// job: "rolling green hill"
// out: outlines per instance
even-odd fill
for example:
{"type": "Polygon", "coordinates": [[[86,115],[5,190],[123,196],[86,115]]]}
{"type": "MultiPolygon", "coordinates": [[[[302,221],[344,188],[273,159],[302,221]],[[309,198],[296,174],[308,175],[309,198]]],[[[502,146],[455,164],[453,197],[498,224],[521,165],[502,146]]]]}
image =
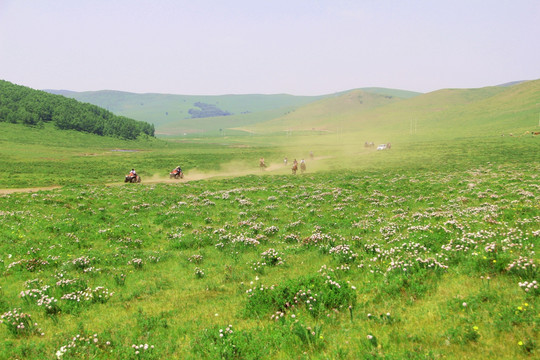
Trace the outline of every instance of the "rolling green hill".
{"type": "Polygon", "coordinates": [[[157,135],[174,137],[188,135],[220,136],[298,132],[306,132],[358,134],[365,140],[374,138],[392,141],[408,136],[443,138],[482,135],[521,134],[535,129],[538,119],[537,95],[540,89],[539,80],[475,89],[443,89],[426,94],[422,94],[401,90],[378,88],[364,88],[316,97],[303,97],[288,95],[243,95],[197,96],[154,94],[139,94],[111,91],[85,92],[81,93],[67,92],[58,92],[70,97],[100,105],[116,113],[150,121],[155,124],[157,135]],[[198,102],[214,106],[218,109],[233,115],[191,119],[190,109],[200,110],[194,105],[198,102]]]}
{"type": "Polygon", "coordinates": [[[355,90],[332,98],[323,99],[298,109],[293,113],[261,123],[256,124],[246,130],[262,133],[278,132],[287,129],[295,131],[324,130],[330,132],[360,132],[369,135],[384,133],[388,139],[399,137],[405,134],[441,138],[463,137],[482,134],[497,135],[513,133],[517,135],[534,130],[538,123],[538,95],[540,91],[540,79],[506,87],[489,87],[477,89],[445,89],[399,101],[386,95],[377,95],[355,90]]]}
{"type": "Polygon", "coordinates": [[[273,95],[231,95],[209,96],[158,94],[138,94],[126,92],[114,91],[76,92],[66,91],[46,90],[49,92],[62,95],[103,107],[117,114],[151,122],[158,128],[171,123],[182,122],[185,126],[187,132],[191,129],[198,129],[197,125],[188,125],[194,121],[189,111],[197,108],[196,103],[201,103],[213,105],[222,110],[231,113],[236,117],[248,114],[302,106],[322,98],[322,96],[296,96],[283,94],[273,95]]]}
{"type": "MultiPolygon", "coordinates": [[[[227,129],[239,127],[244,127],[284,116],[308,104],[327,98],[331,98],[351,92],[357,92],[362,89],[318,96],[295,96],[286,94],[264,95],[260,94],[207,96],[158,94],[138,94],[126,92],[114,91],[76,92],[61,90],[46,90],[46,91],[103,107],[117,114],[149,122],[156,126],[156,135],[176,135],[198,133],[210,133],[214,135],[220,135],[220,129],[227,129]],[[192,113],[199,110],[197,103],[201,103],[213,106],[217,109],[232,114],[228,116],[212,116],[212,114],[194,119],[192,113]]],[[[365,88],[363,92],[383,98],[406,99],[419,95],[419,93],[409,91],[383,88],[365,88]]]]}
{"type": "Polygon", "coordinates": [[[344,118],[355,118],[367,111],[371,109],[383,107],[396,102],[403,101],[403,99],[388,95],[371,93],[360,90],[353,90],[337,96],[326,98],[300,108],[281,117],[262,123],[254,124],[253,131],[259,132],[273,132],[290,130],[295,131],[317,130],[318,131],[331,131],[346,124],[342,124],[344,118]]]}

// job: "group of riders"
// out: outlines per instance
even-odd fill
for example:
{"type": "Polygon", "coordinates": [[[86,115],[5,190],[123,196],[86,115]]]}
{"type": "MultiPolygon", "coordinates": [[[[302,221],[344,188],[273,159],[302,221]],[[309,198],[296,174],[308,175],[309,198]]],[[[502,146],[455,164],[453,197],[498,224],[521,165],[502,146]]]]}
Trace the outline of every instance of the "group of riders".
{"type": "MultiPolygon", "coordinates": [[[[300,168],[301,173],[304,173],[306,170],[306,163],[304,159],[301,159],[300,164],[295,158],[292,163],[292,167],[291,168],[293,176],[297,173],[299,166],[300,168]]],[[[264,170],[266,167],[265,161],[263,157],[261,157],[259,161],[259,166],[261,170],[264,170]]],[[[284,165],[287,166],[288,164],[288,159],[286,156],[283,161],[284,161],[284,165]]],[[[313,152],[310,152],[310,156],[312,160],[313,158],[313,152]]]]}
{"type": "MultiPolygon", "coordinates": [[[[130,172],[125,176],[125,182],[135,183],[139,183],[141,182],[141,178],[136,172],[134,168],[132,168],[130,172]]],[[[177,166],[175,169],[170,172],[170,178],[179,179],[183,178],[184,176],[182,170],[180,166],[177,166]]]]}
{"type": "MultiPolygon", "coordinates": [[[[294,159],[293,162],[291,170],[293,175],[296,175],[296,173],[298,169],[298,163],[296,159],[294,159]]],[[[301,173],[304,173],[306,171],[306,167],[305,160],[303,159],[301,159],[300,163],[300,167],[301,173]]],[[[285,163],[286,159],[286,157],[284,160],[285,163]]]]}
{"type": "MultiPolygon", "coordinates": [[[[306,164],[304,159],[301,159],[300,163],[294,158],[291,169],[293,175],[296,175],[299,167],[302,174],[306,171],[306,164]]],[[[141,183],[141,177],[137,173],[133,167],[130,172],[125,176],[125,182],[136,183],[141,183]]],[[[184,178],[183,172],[180,166],[178,166],[170,172],[170,179],[180,179],[184,178]]],[[[259,164],[262,171],[266,168],[265,160],[261,156],[259,164]]],[[[287,166],[288,164],[288,160],[286,156],[284,159],[284,165],[287,166]]],[[[313,160],[313,152],[310,152],[310,156],[313,160]]]]}

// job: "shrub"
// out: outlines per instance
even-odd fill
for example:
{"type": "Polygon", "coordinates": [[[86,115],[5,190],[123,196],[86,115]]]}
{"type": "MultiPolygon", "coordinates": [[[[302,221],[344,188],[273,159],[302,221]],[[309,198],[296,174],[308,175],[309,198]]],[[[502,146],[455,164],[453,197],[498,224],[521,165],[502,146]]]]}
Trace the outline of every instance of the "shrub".
{"type": "Polygon", "coordinates": [[[312,276],[308,276],[295,279],[290,279],[281,285],[268,287],[263,285],[257,286],[246,291],[248,298],[246,305],[246,310],[248,315],[262,315],[277,311],[286,311],[300,307],[305,307],[314,316],[318,316],[323,309],[337,309],[356,304],[356,297],[355,288],[347,282],[339,282],[333,279],[330,275],[323,274],[312,276]]]}
{"type": "Polygon", "coordinates": [[[260,359],[264,357],[260,347],[261,341],[255,341],[253,336],[250,332],[234,330],[232,324],[224,327],[215,326],[204,330],[201,335],[196,338],[193,343],[194,350],[205,358],[212,359],[260,359]]]}
{"type": "Polygon", "coordinates": [[[32,322],[31,315],[27,313],[21,312],[20,309],[13,309],[13,310],[6,312],[0,316],[0,323],[3,323],[7,328],[9,332],[16,336],[26,336],[34,334],[43,334],[37,323],[32,322]]]}
{"type": "Polygon", "coordinates": [[[283,265],[284,263],[280,253],[274,249],[272,248],[271,248],[260,254],[264,262],[270,266],[283,265]]]}

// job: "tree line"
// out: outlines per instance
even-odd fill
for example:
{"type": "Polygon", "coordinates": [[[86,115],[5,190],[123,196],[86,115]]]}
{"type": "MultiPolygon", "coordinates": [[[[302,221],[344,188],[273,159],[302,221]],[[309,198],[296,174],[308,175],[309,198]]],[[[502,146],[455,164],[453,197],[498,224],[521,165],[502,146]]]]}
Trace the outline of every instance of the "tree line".
{"type": "Polygon", "coordinates": [[[191,118],[205,118],[210,117],[227,116],[232,115],[230,112],[222,110],[215,105],[211,104],[201,103],[203,102],[197,102],[193,104],[200,109],[192,108],[187,112],[191,115],[191,118]]]}
{"type": "Polygon", "coordinates": [[[135,139],[140,135],[145,134],[149,136],[154,136],[155,129],[153,124],[121,116],[118,116],[107,110],[91,104],[79,102],[76,100],[14,84],[0,79],[0,122],[18,123],[30,126],[40,126],[46,123],[52,123],[60,130],[73,130],[105,136],[117,137],[125,139],[135,139]]]}

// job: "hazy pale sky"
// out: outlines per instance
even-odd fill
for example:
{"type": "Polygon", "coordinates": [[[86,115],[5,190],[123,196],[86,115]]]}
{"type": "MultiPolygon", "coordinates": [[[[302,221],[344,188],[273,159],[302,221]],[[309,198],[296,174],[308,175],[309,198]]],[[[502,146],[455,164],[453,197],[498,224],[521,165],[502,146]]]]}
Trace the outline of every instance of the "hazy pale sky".
{"type": "Polygon", "coordinates": [[[540,79],[540,0],[199,0],[0,0],[0,79],[38,89],[61,89],[84,91],[109,89],[142,93],[146,92],[202,95],[262,93],[267,94],[321,95],[355,88],[375,86],[426,92],[444,88],[473,88],[499,84],[516,80],[540,79]]]}

